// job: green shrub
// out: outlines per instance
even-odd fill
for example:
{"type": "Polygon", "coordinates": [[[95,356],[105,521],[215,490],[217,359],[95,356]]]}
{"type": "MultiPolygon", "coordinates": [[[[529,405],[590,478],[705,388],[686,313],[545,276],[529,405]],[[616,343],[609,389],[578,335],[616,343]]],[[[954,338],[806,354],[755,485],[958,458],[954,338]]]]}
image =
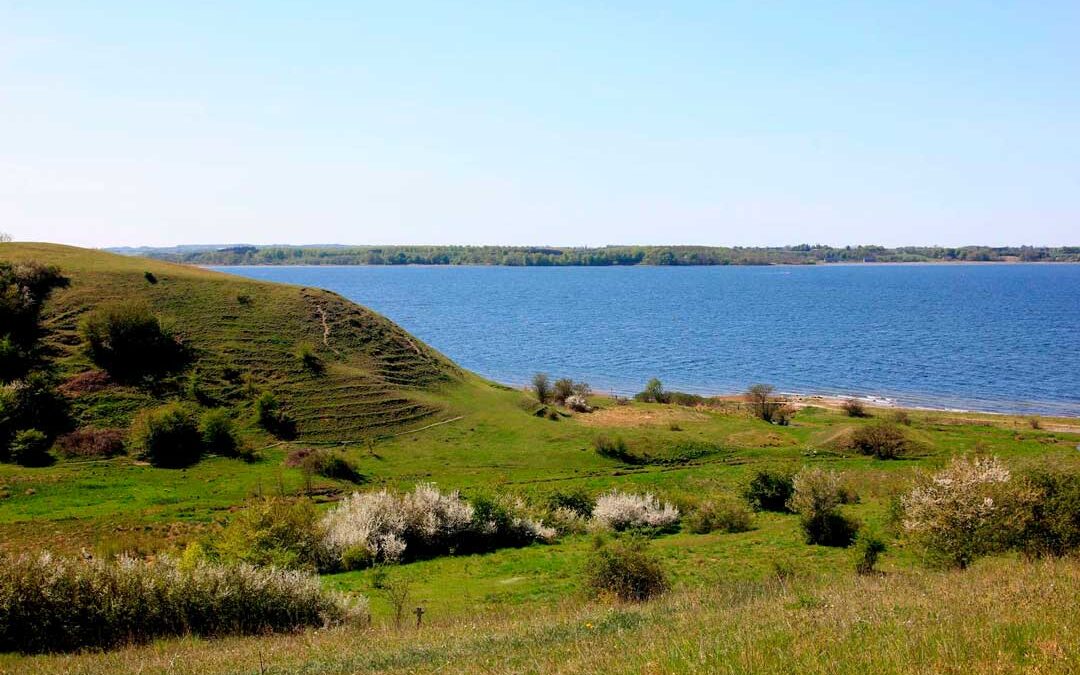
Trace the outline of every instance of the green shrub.
{"type": "Polygon", "coordinates": [[[547,507],[550,513],[560,509],[565,509],[587,518],[592,512],[594,501],[593,497],[582,488],[555,491],[547,496],[547,507]]]}
{"type": "Polygon", "coordinates": [[[834,472],[814,468],[801,470],[793,479],[794,489],[788,507],[800,516],[800,524],[804,532],[807,543],[816,545],[846,547],[851,544],[858,529],[858,524],[840,513],[838,508],[847,498],[839,476],[834,472]]]}
{"type": "Polygon", "coordinates": [[[144,377],[154,377],[179,369],[186,361],[186,354],[178,340],[167,330],[145,304],[133,301],[103,305],[91,311],[83,321],[80,328],[87,354],[93,362],[119,380],[137,380],[144,377]]]}
{"type": "Polygon", "coordinates": [[[189,466],[199,461],[203,453],[202,440],[196,415],[191,409],[181,403],[174,403],[141,412],[134,420],[129,435],[129,443],[133,450],[155,466],[167,468],[177,468],[189,466]]]}
{"type": "Polygon", "coordinates": [[[206,410],[200,417],[199,428],[204,450],[228,457],[235,457],[238,453],[240,441],[235,430],[235,426],[228,410],[221,408],[206,410]]]}
{"type": "Polygon", "coordinates": [[[634,396],[635,400],[642,402],[665,403],[669,403],[670,399],[669,395],[664,389],[660,380],[656,378],[652,378],[647,383],[644,390],[634,396]]]}
{"type": "Polygon", "coordinates": [[[352,546],[341,553],[341,566],[344,571],[353,571],[365,569],[372,567],[375,563],[375,556],[370,550],[362,546],[352,546]]]}
{"type": "Polygon", "coordinates": [[[10,457],[13,462],[25,467],[42,467],[53,463],[54,459],[49,452],[52,443],[44,433],[35,429],[27,429],[16,433],[10,447],[10,457]]]}
{"type": "Polygon", "coordinates": [[[552,390],[552,398],[556,403],[563,404],[569,397],[574,395],[574,384],[572,380],[568,378],[560,378],[554,382],[552,390]]]}
{"type": "Polygon", "coordinates": [[[343,598],[323,591],[316,577],[292,571],[257,568],[249,565],[225,566],[198,559],[179,563],[166,557],[150,562],[127,558],[116,561],[62,559],[46,554],[36,555],[0,556],[0,652],[49,652],[112,647],[127,643],[190,634],[212,637],[233,634],[262,634],[269,631],[290,631],[303,626],[317,627],[366,617],[366,600],[347,602],[343,598]]]}
{"type": "Polygon", "coordinates": [[[308,480],[310,489],[310,478],[317,475],[333,479],[344,480],[356,483],[364,482],[363,476],[356,470],[355,466],[339,453],[329,449],[300,448],[289,453],[285,461],[285,465],[292,468],[299,468],[308,480]]]}
{"type": "Polygon", "coordinates": [[[840,406],[849,417],[858,418],[868,417],[869,415],[863,403],[857,399],[846,399],[840,406]]]}
{"type": "Polygon", "coordinates": [[[40,371],[34,371],[12,385],[9,397],[1,404],[7,409],[7,413],[12,429],[34,428],[44,432],[50,439],[72,428],[68,401],[57,389],[55,379],[47,373],[40,371]]]}
{"type": "Polygon", "coordinates": [[[4,261],[0,263],[0,383],[20,378],[39,362],[40,312],[47,298],[54,289],[66,287],[70,281],[61,274],[58,268],[31,262],[12,263],[4,261]]]}
{"type": "Polygon", "coordinates": [[[716,531],[731,533],[745,532],[751,529],[752,515],[749,509],[743,504],[730,500],[712,500],[701,503],[689,513],[685,520],[688,530],[696,534],[705,534],[716,531]]]}
{"type": "Polygon", "coordinates": [[[861,454],[873,456],[880,459],[894,459],[900,457],[908,450],[909,442],[905,433],[897,424],[890,422],[880,422],[857,428],[851,438],[852,447],[861,454]]]}
{"type": "Polygon", "coordinates": [[[855,548],[855,568],[857,573],[861,575],[871,575],[877,573],[876,565],[881,554],[885,552],[887,548],[885,542],[877,536],[866,533],[860,533],[856,539],[855,548]]]}
{"type": "Polygon", "coordinates": [[[790,472],[762,469],[757,472],[748,485],[744,493],[745,498],[751,507],[756,511],[789,512],[788,504],[793,492],[793,477],[790,472]]]}
{"type": "Polygon", "coordinates": [[[271,565],[284,568],[311,570],[329,570],[334,568],[334,562],[323,543],[324,530],[320,523],[320,515],[311,500],[290,501],[283,498],[264,498],[253,503],[234,514],[212,543],[212,548],[223,561],[240,562],[263,566],[271,565]]]}
{"type": "Polygon", "coordinates": [[[296,436],[295,421],[284,411],[280,403],[274,394],[270,392],[263,392],[255,401],[256,420],[259,426],[275,436],[284,439],[290,439],[296,436]]]}
{"type": "Polygon", "coordinates": [[[667,576],[658,559],[651,554],[646,539],[638,537],[628,537],[598,544],[586,563],[585,586],[596,597],[610,596],[623,601],[645,601],[665,591],[668,587],[667,576]]]}
{"type": "Polygon", "coordinates": [[[1028,557],[1065,556],[1080,549],[1080,473],[1053,467],[1041,467],[1032,470],[1023,476],[1022,489],[1027,493],[1022,500],[1023,512],[1020,518],[1021,523],[1015,544],[1028,557]]]}

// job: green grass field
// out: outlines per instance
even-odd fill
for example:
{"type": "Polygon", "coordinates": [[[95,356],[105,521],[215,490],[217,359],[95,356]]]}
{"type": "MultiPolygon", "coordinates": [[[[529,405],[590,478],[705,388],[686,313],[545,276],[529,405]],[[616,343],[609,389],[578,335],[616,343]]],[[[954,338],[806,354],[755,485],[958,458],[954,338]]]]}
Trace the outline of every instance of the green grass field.
{"type": "MultiPolygon", "coordinates": [[[[902,460],[880,460],[852,453],[842,441],[855,428],[892,414],[879,408],[871,419],[854,419],[827,405],[803,407],[788,426],[767,425],[734,405],[695,408],[594,399],[595,412],[541,418],[528,395],[467,374],[387,320],[326,291],[255,282],[188,267],[51,245],[0,244],[0,260],[35,259],[60,266],[74,283],[48,301],[44,320],[53,357],[66,378],[91,367],[78,348],[76,329],[81,313],[109,298],[141,296],[197,349],[199,374],[208,392],[244,412],[243,376],[278,394],[298,421],[298,439],[276,441],[242,415],[244,439],[262,452],[254,464],[213,456],[185,470],[159,469],[125,456],[105,460],[63,461],[42,469],[0,464],[0,550],[172,552],[205,535],[253,496],[309,492],[324,505],[355,489],[402,488],[427,480],[469,495],[501,492],[540,504],[552,491],[569,489],[649,491],[680,504],[718,496],[737,497],[755,470],[764,467],[822,466],[842,472],[860,500],[842,508],[866,527],[889,535],[888,506],[918,471],[939,467],[956,455],[979,452],[998,455],[1015,469],[1046,462],[1080,466],[1080,422],[1045,418],[1037,429],[1022,417],[912,410],[906,432],[918,448],[902,460]],[[298,471],[281,465],[289,450],[318,443],[340,446],[365,477],[364,486],[320,478],[309,486],[298,471]],[[592,443],[599,435],[619,436],[649,462],[630,466],[596,454],[592,443]],[[306,372],[294,353],[305,342],[328,364],[321,373],[306,372]]],[[[371,597],[374,627],[274,637],[170,641],[103,654],[34,657],[0,656],[0,672],[427,672],[973,672],[1063,672],[1080,669],[1080,623],[1075,619],[1080,593],[1080,565],[1073,561],[1030,563],[1008,557],[990,559],[963,573],[929,571],[903,541],[890,536],[880,578],[855,578],[851,550],[805,545],[796,515],[758,513],[750,531],[736,534],[680,532],[657,537],[652,546],[672,573],[672,592],[645,606],[611,606],[584,599],[580,573],[593,543],[590,535],[566,536],[555,544],[419,561],[390,569],[389,575],[411,580],[413,603],[425,606],[427,627],[418,632],[394,630],[372,570],[323,576],[326,587],[371,597]],[[777,565],[794,570],[792,582],[777,582],[777,565]]],[[[158,394],[119,385],[72,400],[79,424],[122,427],[158,394]]]]}

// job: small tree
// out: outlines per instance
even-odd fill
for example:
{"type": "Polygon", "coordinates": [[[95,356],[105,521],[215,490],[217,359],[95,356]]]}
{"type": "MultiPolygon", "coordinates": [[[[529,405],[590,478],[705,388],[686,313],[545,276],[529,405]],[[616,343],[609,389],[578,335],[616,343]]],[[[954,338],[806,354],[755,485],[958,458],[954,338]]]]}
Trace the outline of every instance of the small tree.
{"type": "Polygon", "coordinates": [[[776,420],[778,411],[785,405],[773,396],[775,389],[772,385],[764,384],[754,384],[746,390],[745,397],[753,415],[764,421],[772,423],[776,420]]]}
{"type": "Polygon", "coordinates": [[[665,390],[660,380],[656,378],[652,378],[647,383],[644,390],[635,396],[636,399],[644,402],[667,403],[670,401],[670,396],[665,390]]]}
{"type": "Polygon", "coordinates": [[[861,575],[871,575],[877,573],[876,565],[881,554],[885,552],[887,548],[885,542],[874,534],[860,533],[856,540],[855,557],[855,568],[857,573],[861,575]]]}
{"type": "Polygon", "coordinates": [[[1003,548],[1002,536],[1007,530],[1007,512],[1003,507],[1007,499],[1006,488],[1011,476],[1009,471],[996,457],[956,458],[944,469],[935,474],[919,478],[912,490],[901,498],[903,529],[912,540],[923,548],[931,561],[963,569],[978,557],[1003,548]]]}
{"type": "Polygon", "coordinates": [[[863,403],[857,399],[849,398],[844,401],[841,406],[844,411],[849,417],[858,418],[867,417],[868,414],[863,403]]]}
{"type": "Polygon", "coordinates": [[[532,388],[536,395],[538,400],[541,404],[545,404],[551,399],[552,393],[552,388],[548,376],[544,373],[537,372],[532,379],[532,388]]]}
{"type": "Polygon", "coordinates": [[[806,536],[807,543],[828,546],[846,546],[850,545],[858,528],[857,524],[840,513],[838,507],[847,500],[840,478],[835,472],[813,468],[800,471],[793,479],[794,490],[789,502],[789,508],[800,515],[800,523],[806,536]]]}
{"type": "Polygon", "coordinates": [[[570,396],[574,395],[574,384],[572,380],[568,378],[560,378],[554,382],[553,389],[553,399],[556,403],[563,404],[570,396]]]}
{"type": "Polygon", "coordinates": [[[1023,478],[1025,497],[1023,504],[1025,508],[1016,543],[1019,549],[1028,557],[1064,556],[1080,549],[1080,473],[1053,467],[1039,467],[1028,472],[1023,478]]]}
{"type": "Polygon", "coordinates": [[[296,429],[294,420],[285,412],[276,396],[271,392],[263,392],[256,400],[255,404],[256,420],[259,426],[279,438],[287,439],[295,437],[296,429]]]}
{"type": "Polygon", "coordinates": [[[153,465],[158,467],[175,468],[185,467],[198,462],[202,454],[202,439],[195,414],[183,404],[175,403],[144,411],[133,420],[129,441],[134,449],[153,465]]]}

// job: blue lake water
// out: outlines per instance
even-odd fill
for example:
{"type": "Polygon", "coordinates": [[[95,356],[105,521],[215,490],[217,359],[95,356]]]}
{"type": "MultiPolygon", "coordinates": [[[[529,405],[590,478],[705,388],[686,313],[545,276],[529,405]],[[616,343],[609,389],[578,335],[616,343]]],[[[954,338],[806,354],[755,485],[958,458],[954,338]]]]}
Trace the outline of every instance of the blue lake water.
{"type": "Polygon", "coordinates": [[[633,393],[651,377],[659,377],[667,388],[700,393],[733,393],[754,382],[772,382],[780,391],[886,397],[904,405],[1080,416],[1080,264],[1034,265],[867,265],[796,267],[617,267],[597,268],[419,267],[233,267],[216,269],[248,277],[330,289],[389,317],[463,366],[489,378],[514,385],[526,383],[535,371],[589,381],[596,390],[633,393]]]}

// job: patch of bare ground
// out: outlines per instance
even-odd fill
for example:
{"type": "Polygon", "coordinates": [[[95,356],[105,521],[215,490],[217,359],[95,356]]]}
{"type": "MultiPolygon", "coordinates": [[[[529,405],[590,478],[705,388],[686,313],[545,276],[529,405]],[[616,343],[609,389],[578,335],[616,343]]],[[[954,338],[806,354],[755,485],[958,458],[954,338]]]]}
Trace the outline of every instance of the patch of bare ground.
{"type": "Polygon", "coordinates": [[[708,419],[708,414],[688,408],[672,406],[658,406],[646,408],[634,406],[617,406],[610,408],[600,409],[588,414],[576,415],[575,418],[583,425],[594,427],[636,427],[665,426],[675,422],[689,422],[704,421],[708,419]]]}

